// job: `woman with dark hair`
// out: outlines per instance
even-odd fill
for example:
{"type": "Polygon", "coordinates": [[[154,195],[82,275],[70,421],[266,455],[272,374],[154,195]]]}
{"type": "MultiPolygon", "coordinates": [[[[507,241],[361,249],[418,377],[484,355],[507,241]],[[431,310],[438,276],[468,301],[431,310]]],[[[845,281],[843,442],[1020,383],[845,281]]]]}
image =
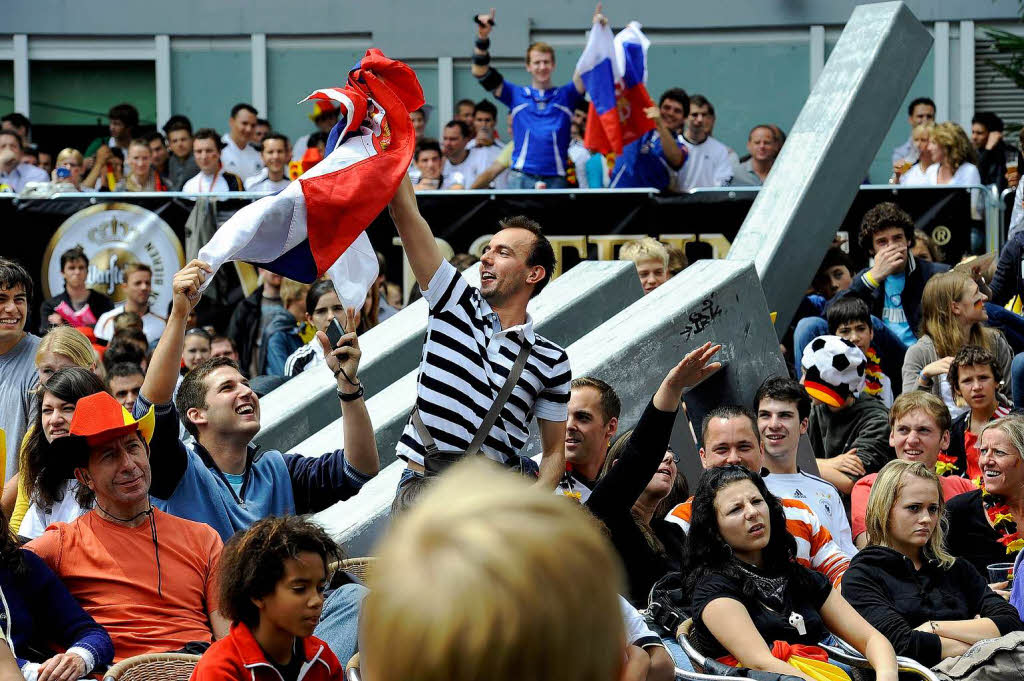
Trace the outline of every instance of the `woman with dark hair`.
{"type": "MultiPolygon", "coordinates": [[[[305,321],[316,330],[327,332],[328,325],[335,319],[343,328],[346,323],[346,310],[337,293],[332,280],[323,279],[314,283],[309,289],[306,295],[306,308],[305,321]]],[[[290,354],[284,365],[284,376],[293,377],[312,367],[324,364],[323,349],[319,342],[312,341],[303,345],[290,354]]],[[[369,318],[366,313],[366,304],[363,308],[354,310],[358,334],[363,333],[368,327],[363,322],[369,323],[369,318]]],[[[373,297],[375,305],[379,298],[379,293],[372,294],[376,287],[372,286],[367,295],[367,302],[373,297]]],[[[371,326],[376,324],[376,314],[373,315],[371,326]]]]}
{"type": "MultiPolygon", "coordinates": [[[[85,612],[60,580],[41,559],[31,552],[20,548],[10,530],[5,516],[0,514],[0,618],[2,624],[1,640],[5,640],[25,678],[52,681],[72,681],[82,678],[98,667],[109,665],[113,658],[113,645],[106,631],[85,612]],[[63,653],[51,654],[50,645],[59,646],[63,653]]],[[[65,369],[57,372],[55,377],[66,371],[86,371],[65,369]]]]}
{"type": "Polygon", "coordinates": [[[667,447],[684,388],[694,385],[721,366],[718,362],[708,363],[721,346],[709,342],[690,353],[668,373],[638,422],[635,429],[619,438],[608,454],[603,473],[585,505],[607,528],[626,570],[629,589],[626,598],[637,608],[646,609],[652,585],[665,575],[680,569],[684,538],[679,527],[663,521],[669,510],[688,497],[684,479],[678,473],[675,456],[667,447]]]}
{"type": "Polygon", "coordinates": [[[91,492],[63,474],[60,467],[52,467],[50,445],[54,440],[68,435],[76,404],[79,399],[105,390],[103,383],[92,371],[77,367],[66,367],[53,373],[47,382],[37,390],[34,405],[35,420],[31,425],[22,450],[22,465],[25,494],[30,504],[16,532],[27,539],[37,538],[53,522],[71,522],[86,512],[91,505],[91,492]]]}
{"type": "Polygon", "coordinates": [[[823,576],[796,563],[796,540],[787,532],[783,505],[768,490],[759,475],[737,465],[704,470],[694,498],[690,533],[687,538],[688,585],[693,592],[691,642],[705,655],[748,668],[792,675],[810,681],[814,679],[787,661],[792,656],[821,660],[828,659],[817,644],[829,639],[832,631],[865,655],[880,681],[896,681],[897,667],[892,645],[857,613],[823,576]]]}

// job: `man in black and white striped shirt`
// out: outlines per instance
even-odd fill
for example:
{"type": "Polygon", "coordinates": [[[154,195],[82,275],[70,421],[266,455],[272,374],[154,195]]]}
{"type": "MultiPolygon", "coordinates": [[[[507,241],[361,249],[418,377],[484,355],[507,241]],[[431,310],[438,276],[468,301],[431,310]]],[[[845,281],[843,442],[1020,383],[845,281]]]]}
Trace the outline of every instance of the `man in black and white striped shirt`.
{"type": "MultiPolygon", "coordinates": [[[[567,418],[571,373],[565,350],[535,333],[526,305],[549,281],[554,265],[554,252],[536,222],[520,216],[503,221],[481,257],[481,287],[475,289],[443,258],[427,223],[419,213],[411,182],[406,177],[389,206],[414,273],[429,307],[428,333],[421,360],[416,403],[425,426],[441,451],[465,451],[499,392],[524,342],[531,346],[526,366],[511,395],[483,443],[482,453],[513,466],[519,463],[520,451],[528,437],[529,421],[536,415],[542,439],[540,483],[553,489],[564,472],[565,423],[567,418]]],[[[410,474],[422,474],[424,448],[412,422],[407,424],[397,447],[398,455],[408,462],[410,474]]]]}

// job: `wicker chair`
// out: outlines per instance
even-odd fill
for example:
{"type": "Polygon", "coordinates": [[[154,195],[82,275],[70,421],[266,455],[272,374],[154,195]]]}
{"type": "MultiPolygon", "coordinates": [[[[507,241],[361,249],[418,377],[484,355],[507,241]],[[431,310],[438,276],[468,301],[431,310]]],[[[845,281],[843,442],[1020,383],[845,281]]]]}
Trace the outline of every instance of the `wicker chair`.
{"type": "Polygon", "coordinates": [[[346,679],[349,681],[361,681],[360,668],[359,669],[360,661],[360,655],[357,651],[348,661],[345,666],[346,679]]]}
{"type": "Polygon", "coordinates": [[[369,556],[347,559],[331,564],[330,569],[332,574],[336,574],[339,570],[348,572],[357,577],[365,584],[369,587],[372,580],[373,572],[373,568],[377,559],[369,556]]]}
{"type": "Polygon", "coordinates": [[[175,653],[158,653],[141,655],[125,659],[109,668],[103,677],[104,681],[188,681],[194,668],[200,659],[200,655],[195,655],[175,653]]]}
{"type": "MultiPolygon", "coordinates": [[[[693,619],[689,619],[680,626],[677,638],[678,642],[698,672],[724,673],[728,670],[722,663],[704,656],[690,643],[689,638],[693,623],[693,619]]],[[[855,670],[870,670],[871,666],[864,657],[847,643],[835,637],[838,642],[837,646],[819,645],[833,660],[851,667],[855,670]]],[[[899,670],[919,677],[927,681],[939,681],[933,672],[923,665],[909,658],[897,657],[899,670]]],[[[696,675],[676,669],[677,678],[691,679],[708,678],[705,674],[696,675]]],[[[797,677],[783,677],[795,679],[797,677]]]]}

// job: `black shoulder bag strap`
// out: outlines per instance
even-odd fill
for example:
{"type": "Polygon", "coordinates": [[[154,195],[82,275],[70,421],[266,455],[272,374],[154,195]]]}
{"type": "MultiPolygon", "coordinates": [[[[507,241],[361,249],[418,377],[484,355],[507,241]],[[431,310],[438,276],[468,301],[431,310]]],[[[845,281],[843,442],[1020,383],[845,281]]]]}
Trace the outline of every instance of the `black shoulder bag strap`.
{"type": "Polygon", "coordinates": [[[411,421],[419,436],[426,453],[424,468],[429,472],[437,472],[465,456],[471,456],[479,454],[482,445],[518,382],[526,365],[532,346],[524,342],[508,375],[498,395],[483,419],[470,444],[464,452],[450,453],[441,453],[419,414],[418,406],[414,407],[411,416],[411,421]],[[442,465],[432,466],[431,458],[442,465]],[[441,464],[440,459],[448,459],[441,464]]]}

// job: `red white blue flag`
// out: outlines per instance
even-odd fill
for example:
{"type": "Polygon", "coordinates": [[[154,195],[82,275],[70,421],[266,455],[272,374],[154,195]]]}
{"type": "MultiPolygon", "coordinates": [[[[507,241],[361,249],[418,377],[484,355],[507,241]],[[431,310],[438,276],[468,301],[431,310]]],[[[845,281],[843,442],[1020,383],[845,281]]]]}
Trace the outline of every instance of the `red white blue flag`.
{"type": "Polygon", "coordinates": [[[236,212],[200,251],[198,257],[217,269],[228,261],[246,261],[300,282],[310,283],[327,273],[335,284],[339,297],[346,306],[360,307],[378,272],[376,255],[364,230],[388,204],[408,169],[412,157],[415,140],[409,113],[423,106],[423,93],[413,70],[404,63],[389,59],[374,47],[351,69],[346,86],[317,90],[304,100],[332,101],[341,107],[339,121],[329,135],[324,159],[275,195],[264,197],[236,212]]]}
{"type": "Polygon", "coordinates": [[[588,41],[576,66],[591,100],[583,145],[595,152],[620,154],[624,147],[655,127],[654,121],[646,117],[644,109],[654,105],[646,89],[647,70],[646,57],[650,42],[642,32],[640,23],[633,21],[613,38],[611,30],[607,25],[594,25],[589,32],[588,41]]]}

